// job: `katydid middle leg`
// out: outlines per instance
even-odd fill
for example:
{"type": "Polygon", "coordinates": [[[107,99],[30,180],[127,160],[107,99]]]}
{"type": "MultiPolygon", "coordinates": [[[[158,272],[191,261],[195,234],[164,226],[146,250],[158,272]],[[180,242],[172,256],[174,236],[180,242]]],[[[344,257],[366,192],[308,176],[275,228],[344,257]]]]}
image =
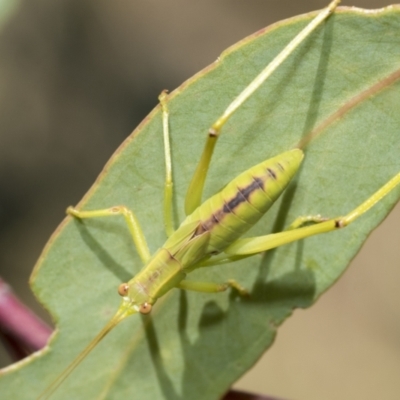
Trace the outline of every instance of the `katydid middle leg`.
{"type": "Polygon", "coordinates": [[[234,289],[242,296],[249,295],[246,289],[242,287],[239,283],[232,279],[231,279],[223,283],[219,283],[198,281],[182,280],[177,286],[177,288],[185,290],[200,292],[207,293],[216,293],[225,291],[230,288],[234,289]]]}

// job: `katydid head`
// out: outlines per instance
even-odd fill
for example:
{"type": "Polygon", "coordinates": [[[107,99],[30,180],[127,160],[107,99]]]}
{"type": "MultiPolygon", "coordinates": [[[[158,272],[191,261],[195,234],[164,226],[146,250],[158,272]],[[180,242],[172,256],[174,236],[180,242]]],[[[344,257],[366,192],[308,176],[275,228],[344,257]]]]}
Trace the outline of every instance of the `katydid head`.
{"type": "Polygon", "coordinates": [[[152,308],[153,299],[149,297],[143,289],[141,290],[141,285],[133,280],[129,283],[123,283],[119,285],[118,289],[118,293],[123,299],[119,310],[125,310],[129,314],[138,312],[142,314],[149,314],[152,308]]]}

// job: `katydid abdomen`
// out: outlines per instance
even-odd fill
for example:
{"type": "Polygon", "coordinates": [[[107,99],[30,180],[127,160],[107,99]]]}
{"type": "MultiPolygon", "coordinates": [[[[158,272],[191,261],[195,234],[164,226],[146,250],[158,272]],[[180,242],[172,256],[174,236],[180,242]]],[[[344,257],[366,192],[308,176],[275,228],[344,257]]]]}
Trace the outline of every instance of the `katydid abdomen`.
{"type": "Polygon", "coordinates": [[[234,179],[219,192],[207,200],[184,220],[177,232],[186,225],[199,222],[194,236],[209,232],[209,239],[203,254],[205,256],[214,255],[221,252],[239,238],[257,222],[270,208],[286,187],[298,170],[304,155],[300,149],[293,149],[256,165],[242,173],[234,179]]]}

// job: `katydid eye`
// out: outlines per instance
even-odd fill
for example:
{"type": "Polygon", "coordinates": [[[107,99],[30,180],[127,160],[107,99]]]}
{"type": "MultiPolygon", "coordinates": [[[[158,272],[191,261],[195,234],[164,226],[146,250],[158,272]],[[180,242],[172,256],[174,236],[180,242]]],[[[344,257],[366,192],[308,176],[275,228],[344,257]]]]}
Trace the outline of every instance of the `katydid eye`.
{"type": "Polygon", "coordinates": [[[142,304],[141,303],[139,310],[140,313],[142,314],[146,314],[150,313],[151,309],[152,309],[152,305],[146,302],[142,304]]]}
{"type": "Polygon", "coordinates": [[[118,290],[118,294],[123,297],[127,295],[129,290],[129,285],[127,283],[123,283],[119,285],[118,290]]]}

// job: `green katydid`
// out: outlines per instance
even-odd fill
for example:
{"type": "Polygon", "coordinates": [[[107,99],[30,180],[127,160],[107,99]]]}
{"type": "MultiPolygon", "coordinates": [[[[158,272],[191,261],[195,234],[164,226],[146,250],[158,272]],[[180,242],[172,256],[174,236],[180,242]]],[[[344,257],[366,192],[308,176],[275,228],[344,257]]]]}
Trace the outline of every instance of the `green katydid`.
{"type": "Polygon", "coordinates": [[[166,93],[160,96],[163,113],[167,175],[165,189],[165,213],[166,230],[169,237],[165,244],[152,258],[137,219],[133,212],[123,207],[114,207],[102,210],[85,211],[69,208],[68,213],[78,218],[91,218],[104,216],[123,215],[127,222],[138,252],[146,267],[130,281],[119,286],[119,293],[124,298],[119,310],[109,323],[57,380],[42,394],[41,399],[50,395],[78,364],[105,335],[127,316],[136,313],[148,313],[158,298],[175,287],[203,292],[217,292],[232,287],[245,295],[245,291],[235,280],[220,284],[216,283],[186,281],[185,274],[197,268],[225,263],[248,257],[278,246],[313,235],[338,229],[347,225],[365,212],[400,183],[400,173],[358,207],[345,216],[327,220],[318,216],[299,217],[287,230],[280,233],[256,238],[240,239],[244,232],[264,214],[290,181],[297,171],[303,158],[303,152],[299,149],[292,150],[264,162],[246,171],[235,179],[220,192],[201,205],[201,200],[204,184],[214,147],[221,129],[227,120],[268,77],[305,37],[333,11],[340,1],[333,1],[325,10],[321,12],[239,96],[234,100],[221,117],[213,124],[200,162],[189,187],[186,204],[187,218],[175,232],[173,228],[171,161],[168,138],[168,99],[166,93]]]}

